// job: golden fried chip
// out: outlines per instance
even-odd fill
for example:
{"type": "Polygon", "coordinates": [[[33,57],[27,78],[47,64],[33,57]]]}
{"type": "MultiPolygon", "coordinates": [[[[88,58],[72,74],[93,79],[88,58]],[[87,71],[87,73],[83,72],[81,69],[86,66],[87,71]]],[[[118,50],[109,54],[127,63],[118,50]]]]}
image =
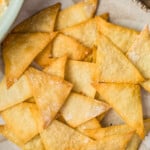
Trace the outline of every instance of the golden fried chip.
{"type": "Polygon", "coordinates": [[[109,20],[109,13],[104,13],[100,15],[100,17],[107,21],[109,20]]]}
{"type": "Polygon", "coordinates": [[[5,67],[5,72],[7,84],[8,88],[9,87],[20,77],[25,70],[31,63],[33,60],[38,54],[40,52],[44,49],[49,42],[50,41],[50,37],[48,33],[26,33],[24,34],[10,34],[4,43],[3,51],[3,55],[5,67]]]}
{"type": "Polygon", "coordinates": [[[41,137],[42,141],[44,144],[46,150],[80,150],[84,148],[88,143],[93,142],[93,140],[83,135],[75,130],[64,124],[56,120],[54,120],[50,126],[41,133],[41,137]]]}
{"type": "Polygon", "coordinates": [[[18,138],[13,132],[13,131],[9,129],[6,125],[1,125],[0,128],[0,134],[1,134],[6,138],[17,145],[20,146],[22,145],[22,143],[18,138]]]}
{"type": "Polygon", "coordinates": [[[107,137],[104,138],[98,141],[92,142],[94,143],[87,144],[86,150],[125,150],[127,145],[133,134],[134,133],[129,133],[125,134],[122,134],[114,135],[107,137]]]}
{"type": "Polygon", "coordinates": [[[146,91],[150,92],[150,80],[147,80],[143,82],[142,81],[141,85],[146,91]]]}
{"type": "Polygon", "coordinates": [[[67,61],[67,56],[62,56],[64,57],[50,59],[49,62],[48,66],[47,66],[42,70],[45,72],[49,74],[64,78],[65,74],[65,70],[67,61]]]}
{"type": "Polygon", "coordinates": [[[56,29],[59,30],[64,28],[69,27],[73,25],[77,24],[86,20],[93,17],[94,14],[96,10],[98,2],[98,0],[84,0],[80,2],[59,12],[56,24],[56,29]]]}
{"type": "Polygon", "coordinates": [[[54,5],[44,9],[36,14],[27,19],[20,24],[15,27],[12,32],[19,32],[23,33],[28,32],[49,32],[49,33],[53,31],[54,29],[54,27],[57,15],[61,5],[59,4],[61,3],[58,3],[54,5]]]}
{"type": "Polygon", "coordinates": [[[71,93],[68,98],[67,101],[63,107],[61,111],[61,113],[63,117],[68,124],[73,127],[76,127],[93,118],[101,114],[109,109],[109,106],[105,103],[98,101],[92,98],[87,97],[80,94],[75,93],[71,93]]]}
{"type": "Polygon", "coordinates": [[[73,38],[63,34],[58,34],[54,40],[53,39],[52,46],[52,50],[51,48],[52,56],[55,57],[60,57],[64,55],[67,55],[69,59],[78,60],[82,60],[88,56],[91,52],[91,49],[88,48],[81,44],[80,42],[73,38]]]}
{"type": "Polygon", "coordinates": [[[52,42],[54,38],[55,36],[56,38],[57,32],[52,32],[50,35],[50,40],[49,44],[45,47],[43,51],[38,54],[34,61],[39,65],[43,67],[44,66],[48,65],[49,61],[49,60],[52,56],[51,52],[52,42]]]}
{"type": "MultiPolygon", "coordinates": [[[[130,141],[127,147],[127,150],[137,150],[139,146],[142,141],[140,137],[136,134],[134,134],[134,135],[130,141]]],[[[145,121],[144,119],[144,126],[146,134],[150,131],[150,119],[146,119],[145,121]]]]}
{"type": "Polygon", "coordinates": [[[75,61],[71,60],[67,62],[66,71],[66,76],[65,78],[72,83],[73,83],[74,87],[73,86],[73,91],[84,94],[85,95],[94,98],[96,91],[92,86],[91,84],[94,82],[98,82],[99,80],[99,71],[97,65],[94,63],[85,62],[79,61],[75,61]]]}
{"type": "Polygon", "coordinates": [[[82,124],[75,129],[77,130],[83,134],[89,137],[87,130],[92,129],[96,129],[101,127],[100,123],[99,122],[96,118],[94,118],[82,124]]]}
{"type": "Polygon", "coordinates": [[[139,70],[145,78],[149,79],[150,77],[150,49],[149,50],[150,44],[150,32],[148,28],[147,26],[140,34],[139,37],[138,35],[135,41],[127,53],[127,55],[128,57],[139,70]]]}
{"type": "Polygon", "coordinates": [[[109,137],[110,136],[124,134],[129,133],[134,131],[133,129],[128,126],[129,125],[123,124],[125,125],[119,125],[102,128],[92,129],[88,129],[87,128],[86,133],[88,133],[89,137],[90,137],[96,140],[101,140],[105,137],[109,137]]]}
{"type": "Polygon", "coordinates": [[[142,76],[132,63],[127,59],[124,55],[108,38],[101,34],[99,34],[97,38],[96,44],[97,48],[97,52],[96,63],[98,64],[100,72],[100,82],[106,82],[123,83],[133,83],[135,84],[140,82],[144,80],[142,76]]]}
{"type": "Polygon", "coordinates": [[[21,146],[22,150],[45,150],[43,143],[42,143],[40,135],[38,135],[36,136],[25,144],[21,146]]]}
{"type": "Polygon", "coordinates": [[[144,138],[144,133],[143,116],[141,100],[140,89],[139,85],[127,84],[122,84],[106,83],[96,84],[95,82],[94,86],[105,101],[109,103],[116,112],[121,116],[124,121],[138,133],[141,138],[144,138]]]}
{"type": "Polygon", "coordinates": [[[93,48],[93,45],[96,39],[97,33],[97,25],[96,20],[97,19],[94,18],[90,19],[86,21],[76,25],[62,30],[61,32],[76,39],[86,46],[90,48],[93,48]]]}
{"type": "Polygon", "coordinates": [[[10,107],[22,102],[31,97],[32,97],[32,90],[30,86],[30,84],[26,76],[24,74],[19,80],[8,89],[6,83],[6,81],[5,76],[3,79],[0,84],[0,111],[2,111],[10,107]]]}
{"type": "Polygon", "coordinates": [[[72,84],[71,84],[68,82],[59,77],[50,75],[41,71],[39,71],[33,68],[29,68],[26,73],[27,77],[28,77],[32,87],[33,96],[34,96],[36,103],[41,113],[43,119],[44,127],[47,127],[52,120],[53,120],[57,113],[64,103],[72,88],[72,84]]]}
{"type": "Polygon", "coordinates": [[[32,97],[28,99],[24,102],[32,103],[35,103],[35,99],[32,97]]]}
{"type": "Polygon", "coordinates": [[[37,124],[33,115],[31,111],[32,109],[36,109],[36,105],[32,103],[24,103],[26,102],[19,104],[6,110],[2,112],[1,113],[2,116],[8,128],[14,133],[17,138],[18,139],[23,143],[25,143],[32,139],[34,136],[38,134],[38,131],[37,124]]]}
{"type": "Polygon", "coordinates": [[[134,41],[136,38],[138,34],[138,32],[132,29],[131,29],[124,27],[116,25],[106,21],[100,17],[96,17],[98,25],[98,27],[99,31],[109,38],[115,45],[117,45],[118,49],[119,47],[121,51],[122,50],[123,53],[126,53],[131,46],[134,41]]]}

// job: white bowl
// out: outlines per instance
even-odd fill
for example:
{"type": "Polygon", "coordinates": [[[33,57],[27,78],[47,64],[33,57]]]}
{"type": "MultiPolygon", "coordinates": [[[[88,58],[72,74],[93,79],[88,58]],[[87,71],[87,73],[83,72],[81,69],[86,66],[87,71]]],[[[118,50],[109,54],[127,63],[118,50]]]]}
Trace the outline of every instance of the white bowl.
{"type": "Polygon", "coordinates": [[[10,28],[18,14],[20,9],[22,5],[24,0],[10,0],[9,5],[5,12],[4,13],[0,18],[0,42],[2,42],[2,41],[5,37],[9,31],[10,28]]]}

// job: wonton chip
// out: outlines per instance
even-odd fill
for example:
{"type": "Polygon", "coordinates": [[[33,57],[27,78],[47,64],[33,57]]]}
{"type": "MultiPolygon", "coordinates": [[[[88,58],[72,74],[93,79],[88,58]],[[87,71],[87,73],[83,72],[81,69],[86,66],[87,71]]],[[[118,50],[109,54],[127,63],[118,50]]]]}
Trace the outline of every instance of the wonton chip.
{"type": "Polygon", "coordinates": [[[79,61],[75,61],[71,60],[67,62],[66,71],[66,76],[65,78],[72,83],[73,83],[74,87],[73,86],[73,91],[84,94],[85,95],[94,98],[95,96],[96,91],[92,86],[91,84],[94,82],[98,82],[99,80],[99,71],[97,65],[94,63],[85,62],[79,61]]]}
{"type": "Polygon", "coordinates": [[[138,34],[138,32],[132,29],[131,29],[124,27],[113,24],[106,21],[100,17],[96,17],[98,25],[98,27],[99,31],[110,39],[116,46],[120,48],[120,51],[121,49],[123,53],[126,53],[131,46],[134,41],[136,38],[138,34]]]}
{"type": "Polygon", "coordinates": [[[50,59],[49,61],[49,65],[45,67],[43,71],[49,74],[64,78],[65,74],[65,69],[67,61],[67,56],[62,56],[64,57],[50,59]]]}
{"type": "Polygon", "coordinates": [[[123,124],[125,125],[119,125],[113,126],[102,128],[93,129],[89,129],[85,132],[87,132],[89,136],[90,137],[96,140],[101,140],[105,137],[109,137],[110,136],[124,134],[129,133],[134,131],[133,129],[128,126],[129,125],[123,124]]]}
{"type": "MultiPolygon", "coordinates": [[[[134,134],[134,135],[129,143],[127,147],[127,150],[137,150],[139,146],[142,141],[140,137],[136,134],[134,134]]],[[[146,119],[145,121],[144,119],[144,125],[146,133],[147,134],[150,130],[150,119],[146,119]]]]}
{"type": "Polygon", "coordinates": [[[1,81],[0,86],[0,111],[2,111],[10,107],[22,102],[31,97],[32,97],[32,90],[30,86],[30,84],[26,76],[24,74],[19,80],[8,89],[6,84],[6,80],[4,76],[4,79],[1,81]]]}
{"type": "Polygon", "coordinates": [[[22,145],[22,142],[17,138],[19,137],[15,137],[17,136],[13,133],[13,131],[9,129],[6,125],[1,125],[0,128],[0,134],[1,134],[6,138],[17,145],[20,146],[22,145]]]}
{"type": "Polygon", "coordinates": [[[139,72],[134,66],[124,55],[108,38],[101,34],[99,34],[97,38],[96,44],[97,48],[97,52],[96,63],[98,64],[100,72],[100,82],[106,82],[123,83],[133,83],[135,84],[140,82],[144,80],[140,73],[139,72]]]}
{"type": "Polygon", "coordinates": [[[50,40],[49,44],[45,47],[43,51],[39,53],[35,59],[35,62],[39,65],[43,67],[44,66],[48,65],[49,61],[49,60],[52,56],[51,57],[51,52],[52,42],[54,38],[55,36],[56,38],[57,32],[52,32],[50,35],[50,40]]]}
{"type": "Polygon", "coordinates": [[[141,85],[146,91],[150,92],[150,80],[147,80],[143,82],[142,81],[141,85]]]}
{"type": "Polygon", "coordinates": [[[44,49],[49,42],[50,40],[50,35],[47,33],[27,33],[23,34],[10,34],[8,37],[4,42],[3,52],[3,56],[5,67],[5,72],[7,84],[8,88],[9,87],[20,77],[25,70],[31,63],[36,56],[44,49]]]}
{"type": "Polygon", "coordinates": [[[29,68],[26,73],[27,77],[28,77],[32,87],[33,96],[34,96],[36,103],[41,113],[43,120],[44,126],[43,126],[44,128],[48,126],[51,121],[53,120],[57,113],[64,103],[72,88],[72,84],[71,84],[68,82],[59,77],[50,75],[41,71],[39,71],[33,68],[29,68]]]}
{"type": "Polygon", "coordinates": [[[104,138],[98,141],[92,142],[94,143],[87,144],[87,146],[86,150],[125,150],[127,145],[133,134],[132,131],[131,133],[123,134],[114,135],[107,137],[104,138]]]}
{"type": "Polygon", "coordinates": [[[47,32],[49,33],[53,31],[54,29],[54,27],[57,15],[60,8],[60,3],[58,3],[54,5],[44,9],[36,14],[27,19],[20,24],[15,27],[12,32],[19,32],[23,33],[28,32],[47,32]]]}
{"type": "Polygon", "coordinates": [[[69,27],[73,25],[77,24],[86,20],[93,17],[94,14],[96,10],[97,6],[98,0],[84,0],[80,2],[59,12],[56,24],[56,29],[59,30],[64,28],[69,27]]]}
{"type": "Polygon", "coordinates": [[[96,118],[94,118],[82,124],[75,129],[77,130],[85,135],[89,137],[88,133],[87,132],[88,129],[96,129],[101,127],[100,123],[99,122],[96,118]]]}
{"type": "Polygon", "coordinates": [[[132,46],[127,53],[127,55],[128,57],[139,70],[145,78],[150,79],[150,32],[147,26],[140,34],[135,41],[132,46]]]}
{"type": "Polygon", "coordinates": [[[54,39],[52,43],[52,47],[51,52],[53,57],[61,57],[65,55],[67,55],[69,59],[78,60],[82,60],[88,56],[91,52],[91,49],[88,48],[81,44],[80,42],[73,38],[63,34],[58,34],[55,39],[54,39]]]}
{"type": "Polygon", "coordinates": [[[24,150],[45,150],[43,143],[42,143],[40,135],[38,135],[36,136],[25,144],[20,147],[24,150]]]}
{"type": "Polygon", "coordinates": [[[32,109],[36,109],[36,105],[31,103],[21,103],[2,112],[1,113],[2,117],[4,120],[7,126],[15,135],[22,143],[25,143],[32,139],[34,136],[38,134],[38,131],[37,124],[34,117],[33,118],[32,109]]]}
{"type": "Polygon", "coordinates": [[[83,135],[75,130],[64,124],[56,120],[54,120],[50,126],[41,133],[41,137],[42,141],[44,144],[46,150],[76,150],[80,150],[85,147],[88,143],[93,142],[93,140],[83,135]]]}
{"type": "Polygon", "coordinates": [[[90,48],[93,48],[93,45],[96,39],[97,33],[97,25],[96,21],[98,21],[94,18],[90,19],[86,21],[71,27],[65,29],[61,31],[63,33],[76,39],[86,46],[90,48]]]}
{"type": "Polygon", "coordinates": [[[109,106],[105,103],[98,101],[92,98],[87,97],[80,94],[75,93],[71,93],[68,98],[67,101],[63,107],[61,111],[61,113],[63,117],[68,124],[73,127],[76,127],[93,118],[101,114],[109,109],[109,106]]]}
{"type": "Polygon", "coordinates": [[[138,133],[141,138],[144,138],[144,133],[143,116],[141,100],[140,89],[139,85],[127,84],[120,84],[106,83],[96,84],[95,82],[94,86],[105,101],[109,103],[112,108],[121,116],[124,121],[138,133]]]}

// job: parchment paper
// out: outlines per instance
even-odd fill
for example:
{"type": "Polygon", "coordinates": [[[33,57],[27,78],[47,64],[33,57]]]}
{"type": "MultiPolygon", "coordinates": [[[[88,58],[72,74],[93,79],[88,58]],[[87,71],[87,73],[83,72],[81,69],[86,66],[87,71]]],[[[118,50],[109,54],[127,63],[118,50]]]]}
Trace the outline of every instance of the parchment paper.
{"type": "MultiPolygon", "coordinates": [[[[150,25],[150,13],[146,12],[143,10],[136,4],[131,0],[100,0],[97,14],[100,14],[105,12],[109,12],[110,16],[111,22],[115,23],[140,30],[147,24],[150,25]]],[[[57,2],[61,2],[62,4],[62,8],[64,8],[68,6],[73,4],[74,2],[79,0],[25,0],[25,1],[20,13],[13,26],[14,26],[19,23],[26,18],[43,8],[49,5],[51,5],[57,2]]],[[[142,91],[143,104],[144,118],[150,118],[150,94],[143,90],[142,91]]],[[[0,150],[18,150],[18,149],[15,145],[10,142],[6,141],[1,141],[0,146],[0,150]]],[[[140,150],[150,150],[150,133],[145,139],[142,144],[140,148],[140,150]]],[[[0,60],[0,69],[3,70],[3,65],[1,59],[0,60]]],[[[1,72],[0,70],[0,78],[2,78],[3,74],[2,70],[1,72]]]]}

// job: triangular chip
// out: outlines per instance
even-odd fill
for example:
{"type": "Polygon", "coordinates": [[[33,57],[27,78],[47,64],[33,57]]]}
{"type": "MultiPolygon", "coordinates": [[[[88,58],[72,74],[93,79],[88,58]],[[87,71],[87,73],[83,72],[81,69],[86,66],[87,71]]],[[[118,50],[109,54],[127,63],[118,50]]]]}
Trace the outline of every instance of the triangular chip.
{"type": "Polygon", "coordinates": [[[61,31],[63,33],[72,37],[76,39],[86,46],[90,48],[93,48],[93,45],[96,39],[97,33],[97,25],[96,21],[98,21],[94,18],[93,18],[91,19],[90,19],[86,21],[81,23],[65,29],[61,31]]]}
{"type": "Polygon", "coordinates": [[[105,103],[98,101],[92,98],[87,97],[80,94],[75,93],[71,93],[68,98],[67,101],[63,107],[61,111],[61,113],[65,120],[70,126],[75,127],[76,127],[101,114],[109,109],[109,106],[105,103]]]}
{"type": "Polygon", "coordinates": [[[87,132],[89,136],[90,137],[96,140],[102,140],[103,138],[115,135],[117,135],[129,133],[134,131],[133,129],[128,126],[129,125],[123,124],[125,125],[119,125],[113,126],[102,128],[93,129],[89,129],[85,132],[87,132]]]}
{"type": "Polygon", "coordinates": [[[24,150],[45,150],[44,146],[41,139],[40,135],[38,135],[36,136],[25,144],[20,147],[24,150]]]}
{"type": "MultiPolygon", "coordinates": [[[[136,134],[134,134],[134,135],[129,143],[127,147],[127,150],[137,150],[139,146],[142,141],[140,137],[136,134]]],[[[150,130],[150,119],[146,119],[145,121],[144,119],[144,126],[146,133],[147,135],[150,130]]]]}
{"type": "Polygon", "coordinates": [[[136,38],[138,34],[138,32],[132,29],[131,29],[124,27],[116,25],[106,21],[100,17],[96,17],[97,19],[99,31],[109,38],[113,43],[119,47],[122,52],[126,53],[131,46],[134,41],[136,38]]]}
{"type": "Polygon", "coordinates": [[[57,58],[49,59],[49,65],[46,67],[45,67],[43,71],[49,74],[64,78],[65,74],[65,70],[67,61],[67,56],[62,56],[64,57],[57,58]]]}
{"type": "Polygon", "coordinates": [[[82,124],[75,129],[77,130],[83,134],[89,137],[88,132],[87,134],[87,130],[91,129],[89,130],[94,129],[96,129],[101,127],[100,123],[99,122],[96,118],[94,118],[82,124]]]}
{"type": "Polygon", "coordinates": [[[10,34],[6,40],[5,40],[3,48],[3,55],[5,67],[5,72],[7,84],[8,88],[9,87],[20,77],[25,70],[31,63],[36,56],[44,49],[49,42],[50,41],[50,37],[48,33],[27,33],[23,34],[10,34]]]}
{"type": "Polygon", "coordinates": [[[80,42],[73,38],[63,34],[58,34],[55,39],[54,39],[52,43],[52,47],[51,52],[53,57],[60,57],[64,55],[67,55],[69,59],[78,60],[82,60],[88,56],[91,52],[91,49],[88,48],[81,44],[80,42]]]}
{"type": "Polygon", "coordinates": [[[146,91],[150,92],[150,79],[148,80],[147,80],[141,83],[141,85],[146,91]]]}
{"type": "Polygon", "coordinates": [[[109,13],[104,13],[100,15],[100,17],[107,21],[109,20],[109,13]]]}
{"type": "Polygon", "coordinates": [[[52,42],[54,38],[55,36],[56,38],[57,32],[52,32],[50,35],[50,41],[48,45],[41,51],[43,52],[40,52],[37,56],[34,61],[39,65],[43,67],[44,66],[48,65],[49,61],[49,60],[52,56],[51,52],[52,42]]]}
{"type": "Polygon", "coordinates": [[[17,104],[22,102],[31,97],[32,97],[32,90],[29,82],[26,76],[24,74],[17,82],[8,89],[6,84],[6,80],[4,76],[4,79],[1,81],[0,86],[0,111],[2,111],[17,104]]]}
{"type": "Polygon", "coordinates": [[[86,150],[125,150],[127,145],[133,134],[134,133],[128,133],[126,134],[115,135],[107,137],[106,137],[98,141],[92,142],[94,143],[87,144],[86,150]]]}
{"type": "Polygon", "coordinates": [[[36,103],[41,113],[43,119],[44,127],[47,127],[52,120],[53,120],[57,113],[64,103],[71,90],[72,86],[70,83],[56,76],[53,76],[43,72],[37,70],[33,68],[29,68],[26,73],[26,74],[28,77],[32,87],[33,96],[34,96],[36,103]]]}
{"type": "Polygon", "coordinates": [[[137,132],[142,139],[144,137],[144,133],[143,116],[141,100],[140,89],[139,85],[125,84],[120,84],[106,83],[96,84],[95,82],[94,86],[105,101],[109,103],[114,109],[122,118],[125,122],[137,132]]]}
{"type": "Polygon", "coordinates": [[[64,28],[69,27],[73,25],[77,24],[86,20],[93,17],[94,14],[96,10],[97,6],[98,0],[84,0],[80,2],[59,12],[56,24],[56,29],[59,30],[64,28]]]}
{"type": "Polygon", "coordinates": [[[1,125],[0,128],[0,134],[6,138],[8,140],[19,146],[21,146],[23,144],[13,132],[13,131],[9,129],[6,125],[1,125]]]}
{"type": "Polygon", "coordinates": [[[58,3],[54,5],[44,9],[36,14],[27,19],[20,24],[15,27],[12,32],[19,32],[23,33],[28,32],[47,32],[49,33],[53,31],[54,29],[54,27],[57,15],[60,8],[60,3],[58,3]]]}
{"type": "Polygon", "coordinates": [[[8,128],[14,133],[17,138],[18,139],[23,143],[25,143],[32,139],[34,136],[38,134],[38,131],[37,124],[34,117],[33,118],[32,109],[36,109],[36,105],[31,103],[21,103],[2,112],[1,113],[2,116],[8,128]]]}
{"type": "Polygon", "coordinates": [[[128,57],[139,70],[145,78],[150,79],[150,47],[149,49],[150,45],[150,32],[147,26],[140,34],[139,37],[138,35],[135,41],[127,53],[127,55],[128,57]]]}
{"type": "Polygon", "coordinates": [[[83,135],[75,130],[64,124],[56,120],[54,120],[50,126],[41,133],[41,137],[42,141],[44,144],[46,150],[80,150],[84,148],[88,143],[93,142],[93,140],[83,135]]]}
{"type": "Polygon", "coordinates": [[[91,84],[94,82],[98,82],[99,80],[99,71],[97,65],[94,63],[85,62],[79,61],[75,61],[71,60],[67,62],[66,71],[66,76],[65,78],[72,83],[73,83],[73,90],[76,92],[81,93],[87,96],[94,98],[95,96],[96,91],[92,86],[91,84]]]}
{"type": "Polygon", "coordinates": [[[99,34],[97,38],[96,44],[97,48],[97,52],[96,63],[98,64],[100,72],[100,82],[106,82],[123,83],[138,83],[144,80],[140,73],[139,72],[134,66],[124,55],[108,38],[101,34],[99,34]]]}

